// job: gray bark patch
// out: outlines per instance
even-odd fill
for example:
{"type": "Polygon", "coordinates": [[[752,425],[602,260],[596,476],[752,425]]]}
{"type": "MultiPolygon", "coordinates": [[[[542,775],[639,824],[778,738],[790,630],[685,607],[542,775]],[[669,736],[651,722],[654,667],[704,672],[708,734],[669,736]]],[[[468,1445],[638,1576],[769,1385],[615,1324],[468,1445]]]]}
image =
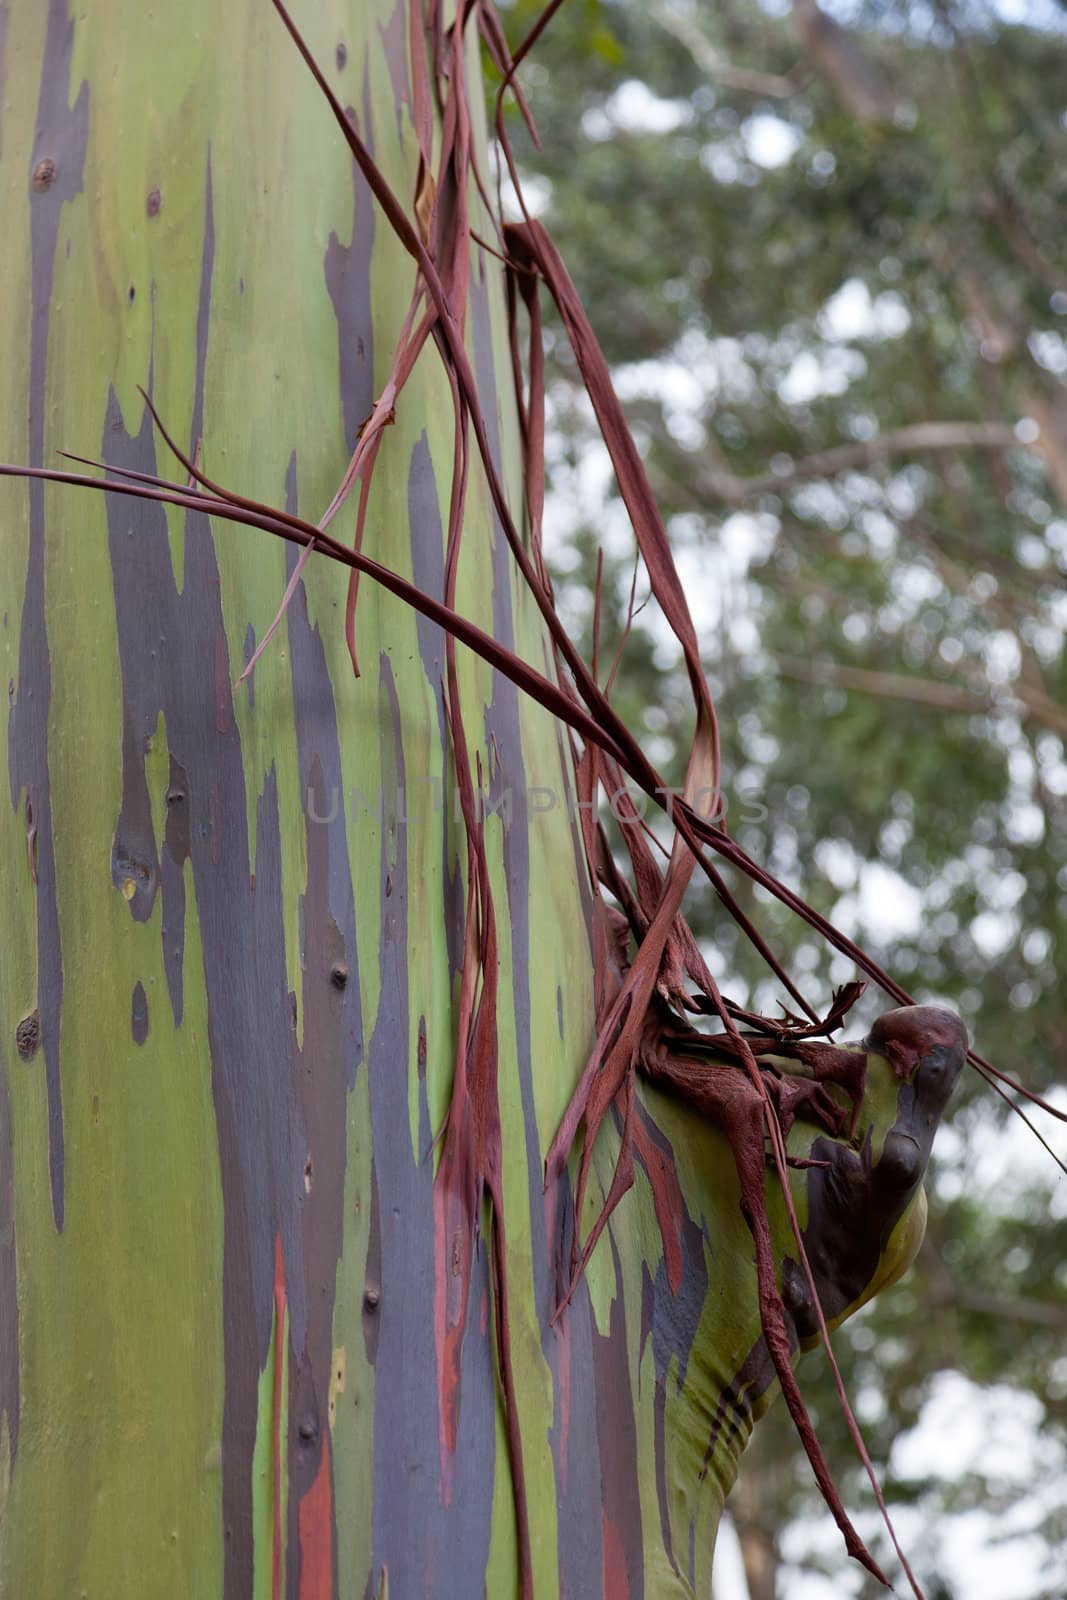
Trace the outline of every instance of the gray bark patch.
{"type": "Polygon", "coordinates": [[[133,1041],[141,1047],[147,1039],[149,1028],[149,1013],[147,997],[142,983],[139,979],[134,988],[131,1001],[131,1030],[133,1041]]]}

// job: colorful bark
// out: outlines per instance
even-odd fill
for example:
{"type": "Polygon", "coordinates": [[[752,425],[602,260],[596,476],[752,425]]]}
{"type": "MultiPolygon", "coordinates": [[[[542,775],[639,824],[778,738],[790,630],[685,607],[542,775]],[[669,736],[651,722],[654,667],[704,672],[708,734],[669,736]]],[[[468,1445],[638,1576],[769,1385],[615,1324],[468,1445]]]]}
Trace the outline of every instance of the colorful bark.
{"type": "MultiPolygon", "coordinates": [[[[297,563],[294,551],[201,512],[5,479],[0,499],[10,794],[0,822],[0,881],[8,914],[0,978],[0,1581],[5,1594],[394,1595],[512,1593],[519,1560],[512,1478],[521,1441],[537,1595],[706,1593],[721,1500],[756,1404],[745,1363],[762,1349],[751,1247],[727,1142],[689,1108],[649,1088],[638,1116],[638,1180],[557,1324],[575,1233],[567,1168],[543,1193],[543,1163],[595,1035],[590,896],[566,743],[550,717],[468,651],[457,651],[458,706],[474,769],[485,773],[484,860],[495,917],[493,1039],[501,1147],[493,1220],[505,1216],[514,1412],[510,1434],[500,1399],[500,1234],[486,1227],[476,1255],[435,1204],[435,1142],[452,1096],[471,866],[455,806],[444,634],[366,581],[357,608],[358,681],[346,650],[344,579],[312,558],[276,638],[235,692],[297,563]],[[732,1413],[711,1473],[703,1470],[725,1396],[732,1413]]],[[[143,384],[184,445],[231,486],[314,519],[328,503],[388,370],[415,276],[265,0],[155,10],[111,0],[74,23],[63,1],[13,0],[4,17],[2,161],[11,196],[0,252],[7,301],[0,346],[10,394],[0,419],[0,457],[50,465],[59,447],[102,456],[112,468],[155,473],[161,448],[137,388],[143,384]]],[[[367,551],[441,599],[454,450],[450,385],[428,342],[378,455],[364,541],[367,551]]],[[[421,98],[405,5],[328,0],[299,20],[394,191],[415,201],[421,98]]],[[[544,630],[476,469],[468,488],[456,607],[539,668],[548,660],[544,630]]],[[[467,344],[493,458],[517,521],[525,496],[500,268],[486,252],[474,256],[467,344]]],[[[609,1117],[592,1156],[583,1238],[607,1195],[620,1142],[609,1117]]],[[[784,1207],[767,1184],[779,1257],[789,1248],[784,1207]]],[[[903,1088],[871,1105],[883,1137],[903,1088]]]]}

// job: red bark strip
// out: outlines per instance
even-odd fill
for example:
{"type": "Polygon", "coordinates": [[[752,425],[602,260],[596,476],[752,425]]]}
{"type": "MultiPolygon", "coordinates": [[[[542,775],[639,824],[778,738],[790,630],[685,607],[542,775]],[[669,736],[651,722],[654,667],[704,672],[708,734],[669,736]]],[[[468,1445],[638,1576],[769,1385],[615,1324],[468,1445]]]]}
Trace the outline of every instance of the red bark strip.
{"type": "Polygon", "coordinates": [[[656,1214],[662,1240],[669,1285],[673,1294],[677,1294],[681,1286],[682,1265],[681,1230],[687,1214],[676,1169],[666,1153],[658,1148],[650,1137],[642,1117],[638,1114],[633,1123],[634,1145],[651,1187],[656,1214]]]}
{"type": "Polygon", "coordinates": [[[330,1435],[326,1430],[323,1435],[320,1463],[312,1485],[300,1502],[299,1513],[300,1573],[299,1600],[333,1600],[333,1515],[330,1435]]]}
{"type": "Polygon", "coordinates": [[[286,1294],[285,1271],[281,1236],[279,1232],[276,1236],[275,1259],[274,1300],[275,1332],[274,1356],[272,1465],[273,1469],[272,1542],[272,1600],[283,1600],[282,1495],[282,1474],[283,1442],[282,1435],[284,1355],[286,1331],[286,1294]]]}
{"type": "Polygon", "coordinates": [[[603,1584],[603,1594],[615,1600],[629,1600],[630,1588],[624,1547],[619,1531],[609,1517],[606,1509],[602,1509],[603,1584]]]}

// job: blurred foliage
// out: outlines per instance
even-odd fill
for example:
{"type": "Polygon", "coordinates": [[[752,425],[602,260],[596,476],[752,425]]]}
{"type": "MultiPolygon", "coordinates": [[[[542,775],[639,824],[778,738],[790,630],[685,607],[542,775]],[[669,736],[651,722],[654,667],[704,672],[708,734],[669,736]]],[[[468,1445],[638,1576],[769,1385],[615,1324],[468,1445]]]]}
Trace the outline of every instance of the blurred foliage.
{"type": "MultiPolygon", "coordinates": [[[[721,720],[730,826],[742,843],[869,948],[920,999],[943,999],[963,1012],[979,1050],[1041,1091],[1059,1083],[1067,1033],[1057,956],[1067,940],[1067,596],[1067,264],[1061,248],[1067,174],[1066,12],[1052,3],[1009,8],[972,0],[844,0],[819,12],[810,1],[570,0],[521,70],[543,141],[535,151],[515,116],[511,136],[534,198],[563,253],[617,376],[692,595],[721,720]]],[[[1034,1396],[1044,1444],[1067,1445],[1067,1222],[1054,1202],[1055,1170],[1036,1145],[1002,1175],[1005,1108],[971,1075],[933,1168],[930,1239],[907,1282],[836,1338],[892,1501],[920,1505],[926,1522],[917,1555],[931,1594],[953,1595],[939,1564],[938,1517],[1020,1504],[994,1476],[904,1481],[893,1474],[890,1444],[915,1422],[946,1371],[1034,1396]]],[[[634,565],[620,511],[562,335],[550,325],[551,518],[565,537],[554,550],[563,611],[590,638],[596,554],[604,559],[600,660],[610,662],[625,625],[634,565]]],[[[692,729],[687,688],[650,607],[635,617],[616,691],[617,705],[664,771],[677,782],[692,729]]],[[[774,1497],[760,1512],[779,1559],[796,1521],[816,1514],[813,1491],[782,1416],[767,1421],[745,1472],[774,1497]]],[[[729,993],[771,1010],[781,996],[710,899],[693,894],[690,917],[729,993]]],[[[736,887],[818,1005],[851,969],[743,883],[736,887]]],[[[850,1459],[837,1408],[815,1356],[804,1362],[813,1407],[836,1462],[850,1459]]],[[[1066,1593],[1063,1497],[1033,1515],[1051,1555],[1045,1596],[1066,1593]]],[[[519,0],[503,12],[512,39],[523,35],[542,7],[519,0]]],[[[850,1498],[859,1482],[840,1466],[850,1498]]]]}

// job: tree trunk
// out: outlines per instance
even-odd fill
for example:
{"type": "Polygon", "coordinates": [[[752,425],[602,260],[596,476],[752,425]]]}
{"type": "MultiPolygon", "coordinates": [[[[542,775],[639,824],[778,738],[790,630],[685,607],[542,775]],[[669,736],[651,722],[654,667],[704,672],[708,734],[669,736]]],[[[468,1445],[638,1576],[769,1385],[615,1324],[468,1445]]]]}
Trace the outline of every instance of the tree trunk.
{"type": "MultiPolygon", "coordinates": [[[[344,647],[344,577],[312,561],[280,631],[244,686],[232,687],[278,606],[294,556],[262,534],[128,500],[4,483],[2,523],[10,800],[0,838],[4,906],[0,1289],[4,1594],[363,1595],[389,1577],[392,1594],[509,1592],[517,1561],[505,1437],[494,1389],[486,1249],[475,1260],[455,1452],[441,1451],[434,1330],[433,1141],[448,1105],[465,897],[442,703],[443,633],[367,583],[358,607],[359,681],[344,647]]],[[[263,0],[158,7],[108,0],[74,23],[62,1],[15,0],[6,13],[3,140],[3,457],[57,466],[58,448],[167,474],[138,384],[189,449],[202,436],[206,468],[248,494],[319,516],[335,488],[389,363],[414,279],[278,19],[263,0]]],[[[512,1268],[512,1341],[542,1593],[557,1567],[596,1565],[600,1488],[582,1457],[597,1447],[588,1339],[578,1355],[570,1420],[558,1339],[547,1328],[556,1293],[542,1194],[541,1156],[588,1045],[591,958],[567,810],[530,817],[526,786],[564,792],[560,745],[550,719],[468,654],[459,652],[463,707],[498,812],[486,824],[503,939],[499,1004],[505,1201],[512,1268]],[[566,1514],[556,1527],[557,1480],[571,1461],[566,1514]]],[[[424,352],[379,457],[366,537],[368,551],[440,597],[453,438],[448,383],[431,344],[424,352]]],[[[400,193],[415,186],[405,10],[352,2],[303,7],[309,39],[400,193]]],[[[471,483],[458,606],[535,661],[544,653],[532,604],[516,590],[482,479],[471,483]]],[[[470,348],[510,494],[521,505],[520,463],[499,271],[475,260],[470,348]]]]}
{"type": "MultiPolygon", "coordinates": [[[[393,1596],[708,1594],[716,1523],[743,1444],[772,1387],[736,1173],[725,1137],[676,1098],[645,1088],[639,1176],[559,1323],[573,1231],[568,1174],[545,1195],[542,1163],[594,1038],[589,892],[566,737],[505,678],[459,650],[459,708],[486,795],[485,846],[497,922],[501,1198],[476,1253],[435,1191],[435,1147],[452,1091],[467,916],[465,833],[455,806],[442,630],[366,581],[357,608],[358,680],[345,647],[345,581],[313,557],[278,632],[244,684],[234,684],[270,625],[297,559],[292,548],[193,510],[4,479],[0,499],[10,795],[0,828],[5,935],[0,968],[0,1590],[6,1595],[393,1596]],[[488,1243],[500,1210],[508,1233],[497,1264],[488,1243]],[[515,1378],[510,1415],[497,1342],[515,1378]],[[504,1265],[511,1319],[499,1322],[504,1265]]],[[[102,0],[74,22],[64,0],[14,0],[0,16],[4,192],[1,456],[52,467],[62,447],[128,471],[186,476],[166,461],[138,386],[206,471],[247,495],[318,518],[330,500],[386,376],[414,285],[414,268],[354,168],[327,108],[267,0],[161,6],[102,0]]],[[[378,456],[365,539],[366,552],[441,598],[454,437],[450,386],[432,340],[424,348],[378,456]]],[[[407,9],[400,0],[327,0],[297,19],[393,189],[413,211],[420,186],[407,9]]],[[[476,469],[468,495],[456,607],[541,670],[551,657],[476,469]]],[[[465,334],[493,452],[516,518],[523,503],[523,466],[500,264],[475,251],[465,334]]],[[[599,1139],[586,1227],[606,1194],[620,1140],[612,1127],[599,1139]]],[[[780,1257],[789,1236],[780,1194],[770,1202],[780,1257]]],[[[877,1115],[897,1105],[888,1067],[877,1115]]],[[[477,41],[469,29],[468,80],[477,85],[477,41]]],[[[469,107],[487,170],[482,111],[469,107]]]]}

